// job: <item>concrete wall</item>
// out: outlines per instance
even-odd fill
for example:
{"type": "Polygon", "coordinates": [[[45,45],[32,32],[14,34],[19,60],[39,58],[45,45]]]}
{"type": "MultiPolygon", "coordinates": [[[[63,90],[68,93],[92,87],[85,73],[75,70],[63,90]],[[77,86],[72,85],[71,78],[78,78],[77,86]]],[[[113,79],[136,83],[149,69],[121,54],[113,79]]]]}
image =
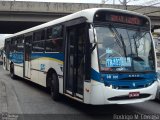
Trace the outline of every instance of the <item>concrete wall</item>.
{"type": "MultiPolygon", "coordinates": [[[[124,6],[120,5],[116,5],[98,4],[92,4],[74,3],[58,3],[40,2],[26,2],[8,1],[0,1],[0,11],[17,11],[34,12],[44,12],[61,13],[72,13],[81,10],[89,8],[98,8],[96,7],[111,8],[124,9],[124,6]]],[[[160,11],[160,8],[158,7],[151,7],[133,6],[128,6],[127,8],[130,10],[136,11],[142,13],[146,13],[147,15],[151,15],[150,11],[160,11]],[[141,9],[142,8],[144,9],[141,9]]],[[[151,14],[155,16],[160,16],[160,13],[156,12],[155,12],[151,14]]]]}
{"type": "MultiPolygon", "coordinates": [[[[67,15],[81,10],[89,8],[100,8],[98,7],[106,8],[110,8],[125,9],[125,7],[121,5],[116,5],[96,4],[92,4],[72,3],[59,3],[39,2],[34,2],[6,1],[0,1],[0,27],[1,25],[0,33],[4,33],[8,32],[11,33],[19,31],[42,23],[47,22],[54,19],[67,15]]],[[[144,14],[148,15],[151,19],[152,24],[152,28],[154,28],[154,29],[160,26],[160,7],[153,7],[133,6],[127,6],[127,9],[130,10],[144,14]]]]}

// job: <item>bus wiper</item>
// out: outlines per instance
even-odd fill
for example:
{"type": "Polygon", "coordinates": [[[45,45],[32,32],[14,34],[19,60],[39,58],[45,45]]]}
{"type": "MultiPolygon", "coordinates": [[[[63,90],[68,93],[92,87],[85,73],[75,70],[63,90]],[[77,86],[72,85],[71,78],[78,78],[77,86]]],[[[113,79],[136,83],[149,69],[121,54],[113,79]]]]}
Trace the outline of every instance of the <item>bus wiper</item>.
{"type": "Polygon", "coordinates": [[[137,45],[137,41],[139,42],[139,41],[142,37],[144,37],[144,35],[146,35],[147,32],[146,32],[141,36],[140,37],[138,36],[138,34],[140,31],[137,31],[135,34],[135,35],[133,35],[133,40],[134,40],[134,43],[136,48],[136,57],[133,58],[136,59],[137,61],[144,61],[142,58],[139,57],[139,55],[138,55],[138,48],[139,48],[139,45],[137,45]],[[137,37],[138,39],[136,40],[137,37]],[[137,35],[135,36],[135,35],[137,35]],[[138,38],[139,37],[139,38],[138,38]]]}
{"type": "Polygon", "coordinates": [[[133,36],[135,42],[139,41],[139,40],[147,34],[147,32],[146,32],[142,35],[141,36],[137,34],[141,33],[140,32],[140,30],[136,32],[133,36]],[[136,41],[136,39],[137,39],[137,40],[136,41]]]}
{"type": "Polygon", "coordinates": [[[125,57],[126,57],[126,62],[127,60],[127,55],[126,50],[126,46],[123,39],[122,35],[118,33],[118,32],[115,27],[111,24],[110,24],[109,28],[113,35],[115,35],[115,38],[119,46],[123,49],[125,57]],[[121,47],[121,45],[122,45],[122,46],[121,47]]]}
{"type": "Polygon", "coordinates": [[[136,49],[136,54],[138,57],[138,46],[136,42],[137,42],[135,39],[134,35],[133,37],[134,42],[136,49]]]}
{"type": "Polygon", "coordinates": [[[126,58],[126,62],[127,60],[127,55],[126,50],[126,46],[123,39],[122,35],[120,33],[120,36],[122,43],[125,56],[126,58]]]}

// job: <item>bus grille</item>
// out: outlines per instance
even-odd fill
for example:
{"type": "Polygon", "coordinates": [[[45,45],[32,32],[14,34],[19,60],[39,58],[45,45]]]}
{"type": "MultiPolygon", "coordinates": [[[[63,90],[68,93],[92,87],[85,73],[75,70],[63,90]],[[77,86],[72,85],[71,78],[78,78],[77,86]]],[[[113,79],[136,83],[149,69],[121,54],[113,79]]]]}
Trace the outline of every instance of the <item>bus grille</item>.
{"type": "Polygon", "coordinates": [[[138,89],[145,88],[150,86],[155,82],[153,81],[145,83],[138,84],[136,83],[133,85],[132,81],[129,85],[128,83],[128,85],[122,84],[121,85],[115,84],[110,83],[110,84],[104,83],[106,84],[104,85],[109,87],[111,85],[113,90],[114,89],[121,89],[125,90],[132,89],[138,89]]]}

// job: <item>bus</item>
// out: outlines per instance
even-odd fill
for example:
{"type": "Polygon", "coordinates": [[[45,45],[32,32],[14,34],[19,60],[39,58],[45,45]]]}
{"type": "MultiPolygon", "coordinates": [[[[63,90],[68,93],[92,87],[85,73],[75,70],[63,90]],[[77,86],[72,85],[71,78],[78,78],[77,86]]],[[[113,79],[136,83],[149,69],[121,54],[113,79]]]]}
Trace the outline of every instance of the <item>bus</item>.
{"type": "Polygon", "coordinates": [[[157,90],[156,99],[159,99],[160,101],[160,52],[158,51],[156,52],[157,62],[157,75],[158,85],[157,90]]]}
{"type": "Polygon", "coordinates": [[[113,104],[125,104],[141,102],[148,100],[154,99],[156,94],[157,89],[156,60],[156,56],[154,50],[154,45],[151,34],[151,23],[149,17],[133,12],[124,10],[108,8],[91,8],[74,13],[52,21],[28,29],[14,34],[10,36],[6,37],[4,49],[4,63],[3,67],[10,72],[10,75],[13,79],[18,76],[50,89],[52,100],[60,100],[60,96],[63,95],[86,104],[96,105],[113,104]]]}
{"type": "Polygon", "coordinates": [[[153,37],[153,39],[155,43],[155,50],[156,54],[157,68],[157,77],[158,83],[157,92],[156,99],[158,99],[159,101],[160,97],[160,38],[158,37],[153,37]]]}

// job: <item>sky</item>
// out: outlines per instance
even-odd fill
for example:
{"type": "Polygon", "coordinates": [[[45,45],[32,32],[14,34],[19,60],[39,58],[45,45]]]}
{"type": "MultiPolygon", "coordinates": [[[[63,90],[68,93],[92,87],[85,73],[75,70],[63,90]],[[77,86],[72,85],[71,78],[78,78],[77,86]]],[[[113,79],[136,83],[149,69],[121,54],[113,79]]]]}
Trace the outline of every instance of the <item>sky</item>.
{"type": "MultiPolygon", "coordinates": [[[[120,3],[119,1],[123,2],[122,1],[124,0],[1,0],[0,1],[27,1],[42,2],[56,2],[71,3],[96,3],[100,4],[103,2],[101,1],[106,1],[105,4],[113,4],[113,1],[115,1],[115,4],[120,4],[120,3]]],[[[151,5],[157,3],[159,3],[158,5],[160,5],[160,1],[160,0],[127,0],[128,3],[126,4],[131,5],[151,5]]],[[[5,37],[9,35],[5,34],[0,34],[0,48],[3,46],[5,37]]]]}

